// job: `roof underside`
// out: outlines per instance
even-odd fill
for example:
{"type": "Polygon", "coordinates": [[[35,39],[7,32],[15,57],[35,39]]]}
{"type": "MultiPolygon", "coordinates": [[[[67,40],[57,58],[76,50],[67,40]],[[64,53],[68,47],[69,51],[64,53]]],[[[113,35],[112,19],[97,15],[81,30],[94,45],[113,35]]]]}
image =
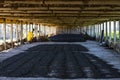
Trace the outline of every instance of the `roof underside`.
{"type": "Polygon", "coordinates": [[[119,19],[120,19],[120,0],[1,0],[0,5],[0,18],[6,18],[22,20],[29,21],[45,23],[58,25],[67,26],[72,26],[70,27],[78,26],[82,26],[96,23],[108,20],[119,19]]]}

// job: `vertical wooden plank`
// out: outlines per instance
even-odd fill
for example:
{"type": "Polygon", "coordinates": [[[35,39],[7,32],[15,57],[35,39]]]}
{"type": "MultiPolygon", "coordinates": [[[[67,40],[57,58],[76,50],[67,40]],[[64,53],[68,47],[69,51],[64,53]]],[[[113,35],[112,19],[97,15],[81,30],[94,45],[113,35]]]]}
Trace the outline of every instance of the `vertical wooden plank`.
{"type": "Polygon", "coordinates": [[[20,21],[20,30],[21,28],[20,33],[20,43],[23,44],[23,23],[24,22],[20,21]]]}
{"type": "Polygon", "coordinates": [[[18,26],[18,22],[16,22],[16,37],[17,43],[19,40],[19,35],[18,26]]]}
{"type": "Polygon", "coordinates": [[[100,40],[98,40],[100,43],[101,34],[100,26],[101,28],[101,26],[102,25],[98,24],[98,30],[99,28],[98,33],[98,39],[100,40]]]}
{"type": "Polygon", "coordinates": [[[100,26],[100,36],[101,38],[102,27],[101,23],[100,26]]]}
{"type": "Polygon", "coordinates": [[[6,44],[6,19],[4,19],[3,28],[3,35],[4,47],[5,51],[7,49],[6,44]]]}
{"type": "Polygon", "coordinates": [[[25,25],[27,26],[25,26],[26,28],[26,42],[27,40],[28,29],[28,24],[27,21],[25,25]]]}
{"type": "Polygon", "coordinates": [[[92,38],[92,25],[90,25],[90,34],[92,38]]]}
{"type": "Polygon", "coordinates": [[[95,31],[95,24],[93,27],[94,32],[93,30],[94,38],[96,34],[95,31]]]}
{"type": "Polygon", "coordinates": [[[114,48],[116,44],[116,21],[114,21],[114,48]]]}
{"type": "Polygon", "coordinates": [[[35,30],[33,27],[34,23],[32,23],[32,31],[34,29],[35,30]]]}
{"type": "Polygon", "coordinates": [[[44,24],[44,37],[46,34],[46,26],[44,24]]]}
{"type": "Polygon", "coordinates": [[[105,30],[105,26],[103,22],[103,38],[104,36],[105,30]]]}
{"type": "Polygon", "coordinates": [[[90,32],[92,38],[92,24],[90,27],[90,32]]]}
{"type": "Polygon", "coordinates": [[[111,20],[109,23],[109,47],[111,47],[111,38],[112,40],[111,33],[111,20]]]}
{"type": "Polygon", "coordinates": [[[36,36],[37,38],[39,34],[38,33],[38,29],[39,31],[38,27],[39,29],[38,24],[36,24],[35,27],[36,32],[36,36]]]}
{"type": "Polygon", "coordinates": [[[120,20],[119,22],[119,44],[120,42],[120,20]]]}
{"type": "Polygon", "coordinates": [[[30,29],[30,23],[28,23],[28,24],[29,29],[28,27],[30,33],[31,30],[30,29]]]}
{"type": "Polygon", "coordinates": [[[108,38],[108,28],[107,21],[105,22],[106,24],[106,41],[108,38]]]}
{"type": "Polygon", "coordinates": [[[13,20],[11,20],[11,27],[10,25],[11,29],[10,27],[11,31],[10,29],[10,35],[11,45],[12,49],[14,47],[13,44],[13,20]]]}
{"type": "Polygon", "coordinates": [[[93,25],[91,25],[91,35],[93,38],[93,25]]]}
{"type": "Polygon", "coordinates": [[[38,34],[40,38],[40,24],[38,24],[38,29],[39,33],[38,34]]]}
{"type": "Polygon", "coordinates": [[[99,27],[100,25],[98,23],[97,27],[98,39],[99,42],[100,34],[100,28],[99,27]]]}
{"type": "Polygon", "coordinates": [[[89,27],[89,33],[91,37],[91,24],[89,27]]]}
{"type": "Polygon", "coordinates": [[[105,27],[103,22],[102,28],[103,26],[102,31],[103,29],[103,34],[102,41],[104,41],[104,39],[105,33],[104,35],[105,31],[105,27]]]}
{"type": "Polygon", "coordinates": [[[39,23],[39,33],[41,36],[41,25],[39,23]]]}
{"type": "Polygon", "coordinates": [[[92,25],[92,35],[94,38],[94,25],[92,25]]]}

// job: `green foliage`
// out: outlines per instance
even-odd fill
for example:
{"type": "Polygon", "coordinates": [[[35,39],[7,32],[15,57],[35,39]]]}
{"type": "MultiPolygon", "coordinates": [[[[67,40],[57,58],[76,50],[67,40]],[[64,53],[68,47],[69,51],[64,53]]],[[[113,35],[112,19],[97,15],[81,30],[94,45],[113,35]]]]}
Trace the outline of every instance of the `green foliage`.
{"type": "Polygon", "coordinates": [[[41,36],[41,38],[40,38],[42,42],[50,41],[49,40],[47,36],[41,36]]]}
{"type": "MultiPolygon", "coordinates": [[[[118,42],[119,38],[119,31],[116,31],[116,37],[117,37],[116,39],[118,42]]],[[[114,31],[112,31],[111,34],[112,42],[114,39],[114,31]]],[[[106,37],[106,33],[104,33],[104,37],[106,37]]],[[[108,34],[109,36],[109,33],[108,34]]]]}

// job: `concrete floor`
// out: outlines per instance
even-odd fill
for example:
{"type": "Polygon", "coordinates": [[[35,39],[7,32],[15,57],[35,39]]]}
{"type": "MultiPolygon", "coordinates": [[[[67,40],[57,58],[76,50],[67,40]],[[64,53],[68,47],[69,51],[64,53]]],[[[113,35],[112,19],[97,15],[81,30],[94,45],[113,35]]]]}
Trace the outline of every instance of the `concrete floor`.
{"type": "MultiPolygon", "coordinates": [[[[31,44],[25,45],[22,46],[14,49],[12,49],[2,52],[4,54],[0,54],[0,61],[2,61],[12,56],[20,53],[21,52],[25,52],[23,51],[31,47],[42,44],[80,44],[88,48],[89,50],[89,51],[85,53],[93,54],[93,55],[98,57],[104,61],[108,63],[107,64],[113,65],[113,68],[118,69],[119,69],[118,71],[120,71],[120,60],[120,55],[118,54],[114,51],[107,49],[103,48],[105,47],[101,47],[100,48],[99,43],[91,41],[86,41],[88,42],[81,42],[83,43],[79,42],[75,42],[69,43],[70,42],[58,43],[52,42],[38,43],[31,44]]],[[[62,80],[64,79],[50,78],[43,78],[39,77],[35,78],[30,77],[28,78],[19,78],[11,77],[13,78],[7,77],[1,77],[0,80],[62,80]]],[[[73,79],[76,80],[95,80],[97,79],[85,78],[87,79],[82,78],[80,79],[73,79]]],[[[113,79],[114,78],[110,79],[108,80],[120,80],[119,78],[113,79]]],[[[100,79],[98,80],[102,80],[104,79],[100,79]]]]}

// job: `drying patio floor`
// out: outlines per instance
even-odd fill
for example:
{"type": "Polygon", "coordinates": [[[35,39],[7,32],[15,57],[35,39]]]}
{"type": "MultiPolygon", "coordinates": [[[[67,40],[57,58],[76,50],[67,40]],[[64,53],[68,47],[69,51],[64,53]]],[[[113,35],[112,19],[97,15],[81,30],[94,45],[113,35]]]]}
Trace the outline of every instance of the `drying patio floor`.
{"type": "MultiPolygon", "coordinates": [[[[120,78],[120,73],[118,69],[113,68],[113,66],[109,64],[108,63],[108,62],[93,54],[97,52],[97,50],[93,45],[96,45],[94,43],[90,46],[90,50],[87,48],[88,43],[85,42],[81,44],[75,43],[56,44],[41,44],[30,48],[19,54],[13,56],[9,58],[8,58],[0,63],[0,76],[3,77],[26,77],[34,77],[54,78],[69,79],[88,78],[103,79],[116,78],[120,78]],[[83,45],[87,46],[85,47],[81,45],[83,45]]],[[[100,53],[98,50],[98,54],[100,53]]],[[[102,55],[102,50],[101,53],[102,55]]],[[[104,53],[104,50],[103,51],[104,53]]]]}

